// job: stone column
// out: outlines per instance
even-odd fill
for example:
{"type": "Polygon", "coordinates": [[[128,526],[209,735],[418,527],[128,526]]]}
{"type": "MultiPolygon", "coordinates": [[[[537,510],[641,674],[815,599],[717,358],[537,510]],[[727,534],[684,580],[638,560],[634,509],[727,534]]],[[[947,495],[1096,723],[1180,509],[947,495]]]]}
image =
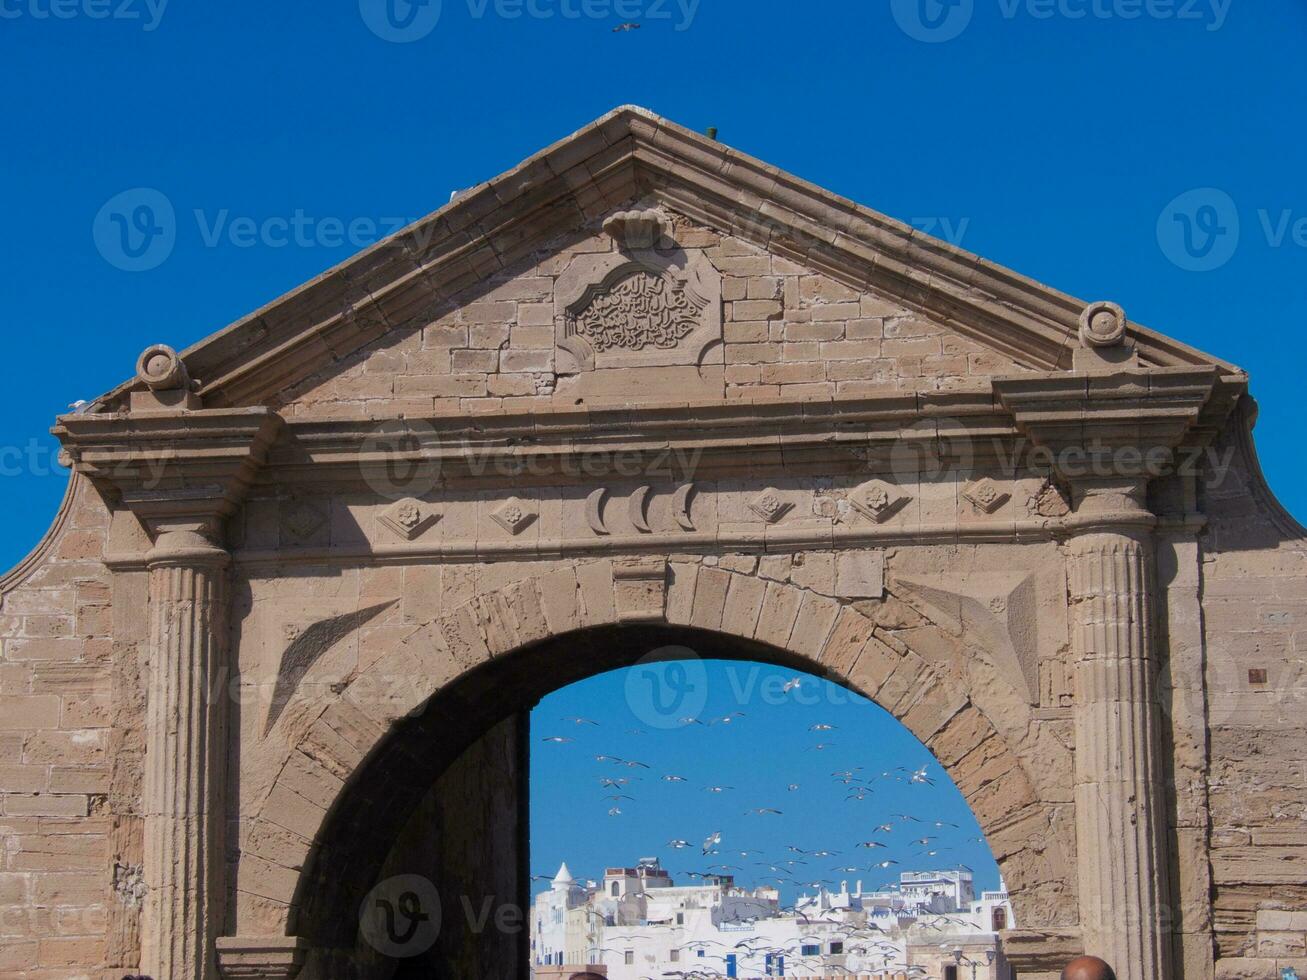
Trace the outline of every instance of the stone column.
{"type": "Polygon", "coordinates": [[[1122,980],[1167,980],[1171,976],[1166,911],[1169,880],[1163,838],[1166,793],[1160,746],[1161,731],[1153,616],[1154,562],[1151,543],[1153,518],[1144,505],[1146,480],[1085,482],[1075,486],[1075,533],[1068,543],[1070,599],[1074,614],[1074,653],[1076,664],[1076,814],[1078,839],[1080,903],[1085,951],[1106,960],[1122,980]]]}
{"type": "Polygon", "coordinates": [[[144,872],[147,887],[141,929],[141,972],[157,980],[210,980],[215,974],[213,943],[221,925],[223,903],[222,864],[223,791],[226,765],[225,738],[227,663],[227,553],[197,528],[161,529],[149,557],[150,654],[144,787],[145,839],[144,872]]]}

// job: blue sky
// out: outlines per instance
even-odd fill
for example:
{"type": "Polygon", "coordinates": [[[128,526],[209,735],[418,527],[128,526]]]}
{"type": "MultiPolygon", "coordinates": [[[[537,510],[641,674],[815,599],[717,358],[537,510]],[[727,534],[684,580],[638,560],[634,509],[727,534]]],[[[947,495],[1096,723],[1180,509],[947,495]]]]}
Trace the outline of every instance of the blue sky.
{"type": "Polygon", "coordinates": [[[741,883],[780,885],[785,901],[793,901],[800,884],[861,882],[869,889],[897,880],[899,871],[964,866],[974,870],[978,887],[995,887],[999,873],[967,804],[926,748],[880,707],[832,682],[758,663],[688,660],[611,671],[556,692],[539,703],[532,718],[532,872],[552,877],[564,859],[577,880],[602,877],[604,866],[632,866],[639,857],[658,856],[680,885],[695,883],[685,872],[715,873],[725,863],[741,883]],[[720,855],[703,856],[703,841],[721,831],[720,855]],[[668,846],[672,840],[688,841],[690,848],[668,846]],[[887,868],[868,867],[886,860],[898,862],[887,868]],[[605,787],[605,779],[630,782],[605,787]],[[857,847],[873,840],[885,847],[857,847]],[[924,767],[924,782],[911,779],[924,767]],[[763,807],[780,813],[753,813],[763,807]]]}
{"type": "Polygon", "coordinates": [[[63,492],[46,433],[54,414],[129,377],[139,350],[161,340],[183,348],[357,251],[369,228],[419,216],[619,104],[638,102],[695,129],[718,126],[722,140],[865,204],[956,239],[964,247],[1087,299],[1114,298],[1136,319],[1245,366],[1263,408],[1258,440],[1271,481],[1292,511],[1307,513],[1294,445],[1300,411],[1296,348],[1307,308],[1306,133],[1284,110],[1306,102],[1307,5],[1295,0],[1014,0],[871,0],[863,3],[691,0],[452,0],[410,8],[404,0],[191,3],[136,0],[0,0],[0,57],[8,94],[0,108],[0,195],[7,232],[0,244],[6,369],[0,413],[0,564],[12,564],[36,542],[63,492]],[[95,219],[116,195],[142,187],[160,192],[176,214],[172,252],[153,269],[130,273],[96,247],[95,219]],[[411,18],[409,43],[383,39],[411,18]],[[640,21],[641,30],[611,32],[622,21],[640,21]]]}
{"type": "MultiPolygon", "coordinates": [[[[1258,439],[1270,481],[1293,512],[1307,516],[1307,490],[1297,458],[1300,340],[1307,303],[1307,134],[1291,111],[1306,102],[1307,5],[1298,0],[994,0],[873,0],[861,3],[704,0],[449,0],[411,7],[403,0],[190,3],[137,0],[0,0],[0,58],[8,95],[0,105],[0,198],[7,232],[0,241],[6,373],[0,391],[0,566],[15,563],[43,533],[64,488],[47,432],[55,413],[130,376],[136,356],[150,342],[185,347],[343,259],[391,226],[420,216],[619,104],[640,103],[806,178],[1085,299],[1115,299],[1135,319],[1244,366],[1263,408],[1258,439]],[[150,200],[173,216],[159,252],[132,256],[113,245],[122,201],[150,200]]],[[[704,781],[745,770],[757,806],[777,795],[766,766],[799,771],[805,713],[786,705],[707,732],[664,732],[647,753],[704,781]]],[[[538,822],[539,870],[566,852],[580,870],[649,852],[649,842],[673,835],[636,804],[612,841],[596,835],[577,853],[538,822]]],[[[592,772],[576,760],[601,741],[617,756],[640,747],[586,732],[554,756],[538,751],[543,801],[592,772]]],[[[621,714],[615,678],[600,678],[548,701],[550,714],[621,714]]],[[[841,707],[841,725],[866,745],[911,747],[874,706],[841,707]]],[[[684,837],[708,831],[715,802],[699,789],[687,794],[684,837]]],[[[811,803],[814,837],[848,833],[822,824],[825,796],[811,803]]]]}

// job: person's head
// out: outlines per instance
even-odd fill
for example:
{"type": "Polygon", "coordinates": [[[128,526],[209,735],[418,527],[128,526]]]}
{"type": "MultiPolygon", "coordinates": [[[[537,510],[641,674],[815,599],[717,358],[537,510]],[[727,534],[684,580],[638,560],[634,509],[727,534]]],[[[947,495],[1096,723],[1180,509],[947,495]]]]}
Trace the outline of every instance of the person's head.
{"type": "Polygon", "coordinates": [[[1115,974],[1110,965],[1100,958],[1092,956],[1082,956],[1071,961],[1064,968],[1061,974],[1061,980],[1116,980],[1115,974]]]}

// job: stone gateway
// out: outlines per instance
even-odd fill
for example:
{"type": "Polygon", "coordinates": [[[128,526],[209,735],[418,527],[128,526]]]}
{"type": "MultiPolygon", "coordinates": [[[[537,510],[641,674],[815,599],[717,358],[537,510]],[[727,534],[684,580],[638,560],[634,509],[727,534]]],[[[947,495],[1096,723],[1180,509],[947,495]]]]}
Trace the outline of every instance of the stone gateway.
{"type": "Polygon", "coordinates": [[[1116,304],[1078,302],[637,108],[621,108],[180,355],[161,345],[142,354],[133,378],[55,425],[73,476],[64,506],[39,549],[3,579],[0,618],[0,975],[19,978],[387,980],[392,977],[519,978],[526,971],[528,930],[509,913],[528,907],[526,712],[558,686],[680,648],[807,669],[873,698],[927,745],[971,804],[1006,879],[1018,923],[1001,940],[1019,975],[1051,979],[1082,953],[1102,957],[1123,980],[1254,980],[1307,969],[1307,713],[1303,705],[1307,607],[1305,532],[1270,496],[1251,446],[1255,407],[1240,369],[1130,322],[1116,304]],[[417,959],[391,948],[414,934],[427,936],[417,959]],[[491,928],[470,926],[462,909],[489,909],[491,928]]]}

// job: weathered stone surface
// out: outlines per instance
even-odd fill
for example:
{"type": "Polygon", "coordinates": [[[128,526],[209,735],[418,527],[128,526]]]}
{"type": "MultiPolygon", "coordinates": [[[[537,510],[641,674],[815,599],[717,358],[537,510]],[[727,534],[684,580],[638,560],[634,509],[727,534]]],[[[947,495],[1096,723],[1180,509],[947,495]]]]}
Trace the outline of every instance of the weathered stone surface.
{"type": "Polygon", "coordinates": [[[1269,978],[1307,958],[1306,548],[1257,476],[1237,369],[1134,326],[1108,304],[1084,305],[922,237],[639,110],[623,109],[448,207],[402,248],[373,249],[186,354],[153,349],[160,366],[58,424],[77,477],[48,540],[0,585],[0,907],[68,908],[85,932],[0,943],[0,973],[212,980],[216,964],[230,976],[292,976],[302,960],[321,974],[373,978],[379,964],[340,935],[376,876],[410,858],[470,888],[520,888],[518,734],[480,755],[487,733],[559,684],[677,641],[809,668],[869,695],[922,739],[971,805],[1006,876],[1021,927],[1008,948],[1023,976],[1054,975],[1070,953],[1100,952],[1125,980],[1269,978]],[[1229,466],[1199,492],[1180,475],[1084,477],[1065,463],[1090,445],[1115,451],[1230,450],[1229,466]],[[336,623],[304,671],[281,660],[306,628],[336,623]],[[942,475],[928,454],[943,446],[971,457],[942,475]],[[442,832],[424,841],[411,821],[440,816],[442,832]],[[513,774],[493,785],[464,757],[513,774]]]}

